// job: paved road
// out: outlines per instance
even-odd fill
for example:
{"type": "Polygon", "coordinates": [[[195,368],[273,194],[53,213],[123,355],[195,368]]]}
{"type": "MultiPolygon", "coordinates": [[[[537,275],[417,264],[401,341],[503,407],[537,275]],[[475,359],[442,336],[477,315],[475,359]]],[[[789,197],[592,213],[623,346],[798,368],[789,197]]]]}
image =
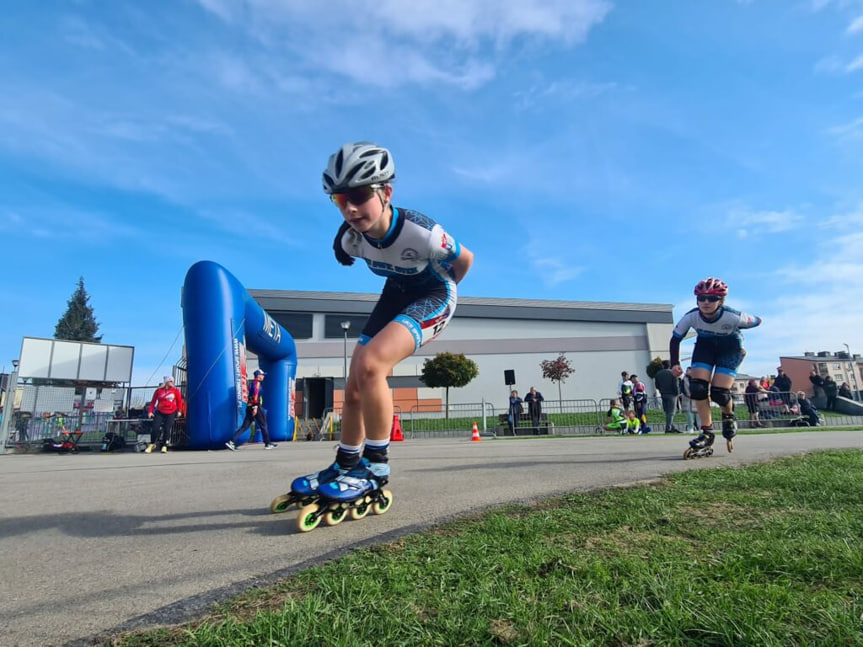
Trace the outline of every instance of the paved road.
{"type": "Polygon", "coordinates": [[[712,459],[682,461],[687,436],[486,440],[477,444],[465,439],[410,441],[392,445],[394,505],[389,513],[301,534],[295,530],[295,512],[274,516],[267,511],[270,500],[282,491],[290,477],[322,467],[333,458],[332,443],[298,443],[267,452],[255,445],[238,452],[178,452],[165,455],[82,453],[78,455],[0,455],[0,646],[90,645],[89,637],[112,630],[182,621],[202,612],[212,602],[364,544],[383,541],[471,510],[565,492],[632,483],[683,470],[744,464],[821,448],[863,448],[863,432],[847,431],[741,437],[734,455],[719,449],[712,459]]]}

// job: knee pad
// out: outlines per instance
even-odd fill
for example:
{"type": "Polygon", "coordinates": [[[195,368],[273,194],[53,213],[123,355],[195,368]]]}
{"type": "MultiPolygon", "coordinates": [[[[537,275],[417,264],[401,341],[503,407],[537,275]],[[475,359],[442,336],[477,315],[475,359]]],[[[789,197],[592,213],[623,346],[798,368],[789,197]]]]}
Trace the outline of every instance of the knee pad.
{"type": "Polygon", "coordinates": [[[708,399],[710,385],[706,380],[700,379],[692,379],[690,382],[690,396],[692,400],[700,401],[708,399]]]}
{"type": "Polygon", "coordinates": [[[710,391],[711,400],[721,407],[725,407],[728,403],[732,401],[732,395],[730,389],[711,386],[710,391]]]}

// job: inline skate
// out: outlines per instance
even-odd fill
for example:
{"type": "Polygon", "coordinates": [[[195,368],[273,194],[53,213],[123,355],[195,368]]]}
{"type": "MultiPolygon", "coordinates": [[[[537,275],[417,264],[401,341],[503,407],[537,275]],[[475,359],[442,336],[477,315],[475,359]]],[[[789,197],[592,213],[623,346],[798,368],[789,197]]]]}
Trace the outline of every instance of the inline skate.
{"type": "Polygon", "coordinates": [[[712,445],[715,439],[715,434],[712,430],[702,429],[701,433],[697,438],[693,439],[689,442],[690,447],[685,450],[683,454],[684,459],[689,459],[712,456],[714,452],[712,445]]]}
{"type": "Polygon", "coordinates": [[[299,508],[315,502],[319,499],[318,489],[321,485],[330,482],[347,473],[347,469],[342,467],[336,461],[332,465],[318,472],[296,478],[291,484],[289,492],[274,498],[270,505],[270,512],[275,513],[285,512],[295,503],[299,508]]]}
{"type": "Polygon", "coordinates": [[[393,500],[392,493],[383,487],[388,481],[390,471],[387,463],[370,463],[366,458],[362,458],[356,467],[332,480],[323,483],[317,489],[317,498],[301,506],[296,524],[301,532],[308,532],[317,527],[322,519],[325,525],[332,526],[337,525],[347,516],[354,520],[363,519],[370,511],[376,514],[383,514],[389,510],[393,500]]]}
{"type": "Polygon", "coordinates": [[[730,454],[733,450],[733,439],[737,433],[737,425],[734,413],[722,413],[722,432],[723,436],[726,440],[727,450],[730,454]]]}

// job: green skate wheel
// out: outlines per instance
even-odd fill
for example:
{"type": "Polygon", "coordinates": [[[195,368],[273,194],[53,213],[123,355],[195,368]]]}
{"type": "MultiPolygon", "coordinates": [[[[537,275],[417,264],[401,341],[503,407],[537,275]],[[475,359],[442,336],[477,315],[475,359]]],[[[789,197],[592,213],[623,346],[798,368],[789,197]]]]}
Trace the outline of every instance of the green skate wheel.
{"type": "Polygon", "coordinates": [[[300,532],[309,532],[319,525],[321,518],[318,514],[320,508],[317,503],[312,503],[308,505],[301,507],[299,513],[297,520],[297,527],[300,532]]]}
{"type": "Polygon", "coordinates": [[[372,503],[372,511],[376,514],[380,515],[386,513],[389,509],[391,507],[393,498],[390,490],[385,489],[380,491],[380,497],[372,503]]]}
{"type": "Polygon", "coordinates": [[[358,520],[367,516],[371,508],[370,497],[365,497],[360,501],[356,502],[356,505],[350,509],[349,513],[351,520],[358,520]]]}
{"type": "Polygon", "coordinates": [[[282,513],[288,510],[294,502],[290,494],[285,494],[275,497],[270,505],[270,509],[271,513],[282,513]]]}
{"type": "Polygon", "coordinates": [[[347,510],[339,504],[337,506],[328,510],[323,517],[324,523],[329,526],[333,526],[337,525],[343,521],[347,515],[347,510]]]}

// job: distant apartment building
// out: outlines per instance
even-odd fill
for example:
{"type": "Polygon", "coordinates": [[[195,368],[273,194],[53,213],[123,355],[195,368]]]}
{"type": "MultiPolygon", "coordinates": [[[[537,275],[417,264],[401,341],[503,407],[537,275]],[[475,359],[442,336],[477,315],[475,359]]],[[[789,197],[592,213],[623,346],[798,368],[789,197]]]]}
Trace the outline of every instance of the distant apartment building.
{"type": "Polygon", "coordinates": [[[831,376],[837,384],[847,383],[853,393],[859,393],[863,384],[863,358],[858,354],[851,354],[845,351],[832,352],[826,351],[806,352],[801,356],[780,356],[780,366],[791,379],[794,390],[802,390],[810,396],[814,395],[812,383],[809,378],[810,374],[813,369],[823,378],[831,376]]]}

